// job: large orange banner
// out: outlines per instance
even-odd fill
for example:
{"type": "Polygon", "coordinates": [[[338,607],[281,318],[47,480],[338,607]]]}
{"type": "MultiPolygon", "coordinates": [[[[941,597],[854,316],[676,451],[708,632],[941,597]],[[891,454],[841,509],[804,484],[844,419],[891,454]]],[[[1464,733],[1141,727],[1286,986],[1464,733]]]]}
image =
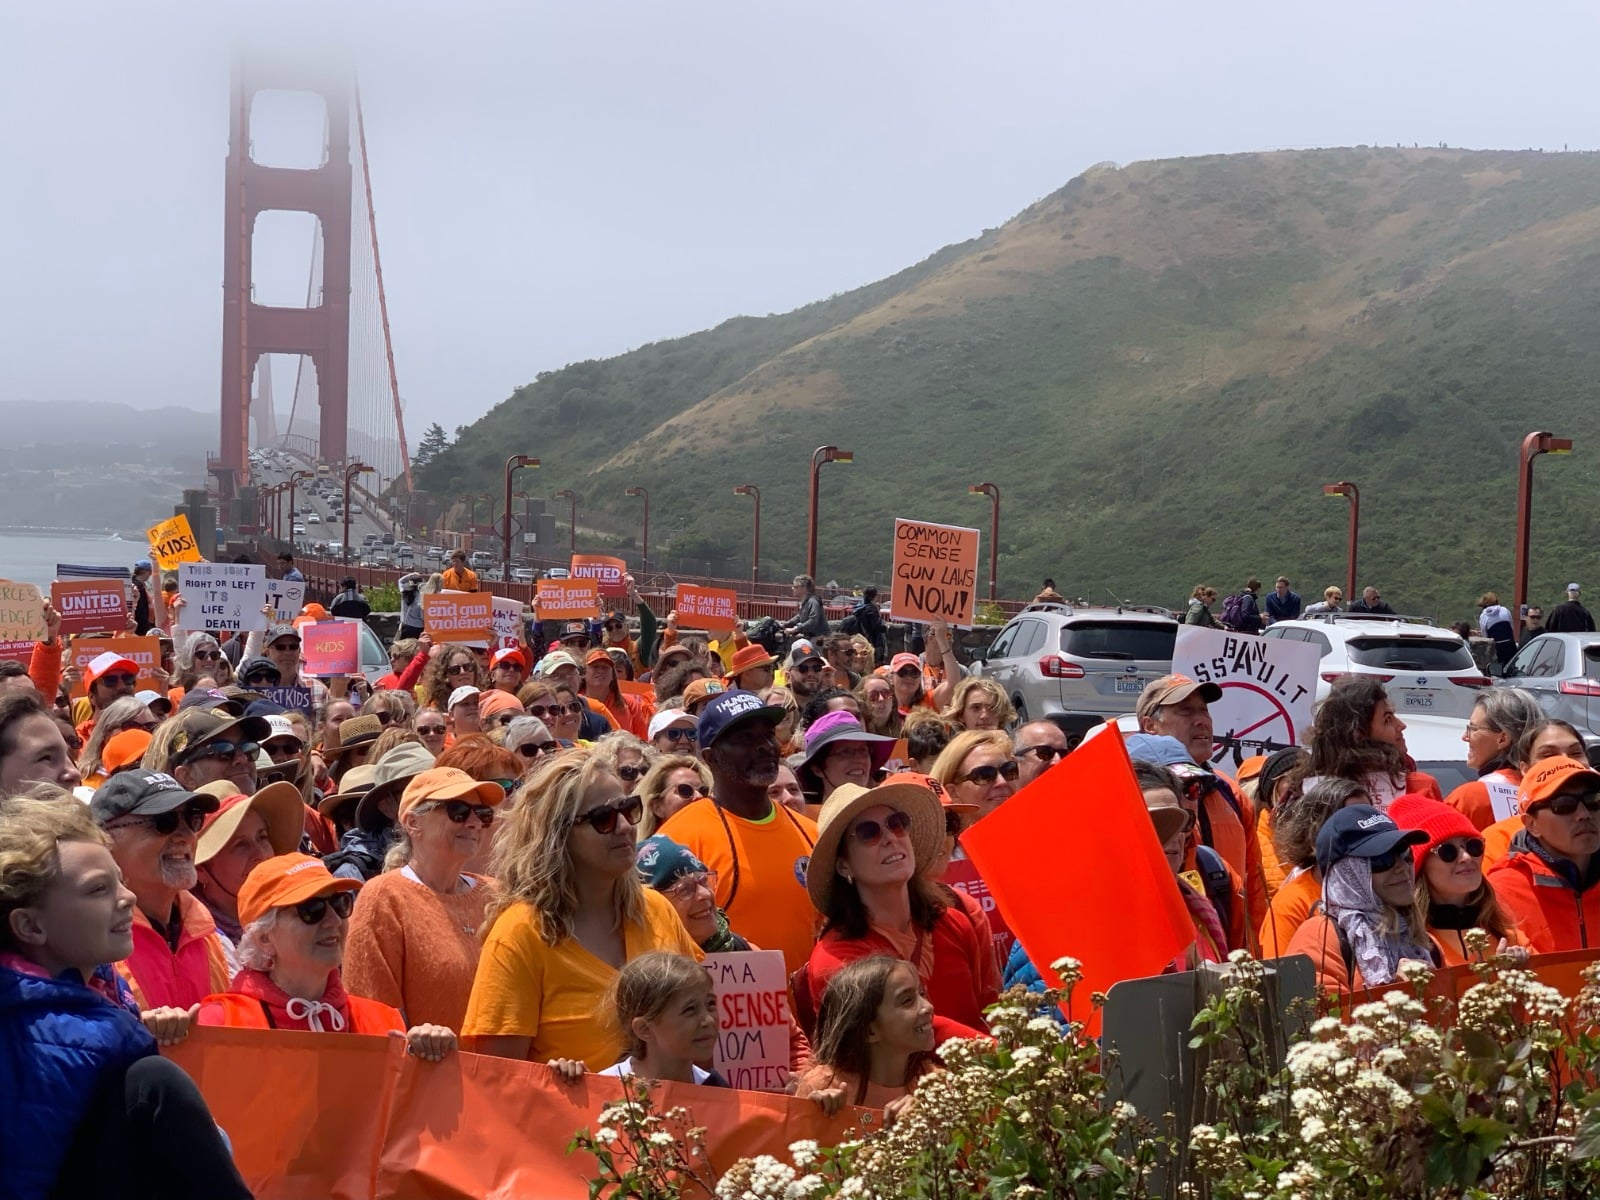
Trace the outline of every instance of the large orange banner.
{"type": "MultiPolygon", "coordinates": [[[[596,1164],[586,1155],[565,1152],[574,1133],[598,1127],[601,1107],[622,1097],[622,1080],[592,1075],[570,1086],[541,1064],[457,1052],[435,1064],[406,1055],[402,1038],[202,1028],[165,1053],[195,1078],[218,1124],[232,1141],[236,1164],[259,1200],[295,1200],[311,1196],[355,1200],[419,1197],[447,1200],[492,1196],[587,1200],[596,1164]]],[[[686,1127],[705,1127],[713,1170],[724,1172],[738,1159],[767,1153],[787,1160],[787,1146],[800,1138],[833,1145],[878,1126],[878,1112],[852,1108],[828,1119],[814,1103],[776,1094],[664,1083],[653,1098],[659,1113],[680,1105],[689,1112],[686,1127]]]]}

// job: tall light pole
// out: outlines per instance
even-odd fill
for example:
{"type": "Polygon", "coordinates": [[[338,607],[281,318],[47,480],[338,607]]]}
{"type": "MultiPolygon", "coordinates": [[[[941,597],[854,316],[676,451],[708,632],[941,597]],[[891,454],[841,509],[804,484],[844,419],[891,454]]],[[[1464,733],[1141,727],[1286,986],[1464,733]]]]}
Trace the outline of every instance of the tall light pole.
{"type": "Polygon", "coordinates": [[[640,497],[643,502],[643,527],[641,557],[641,575],[648,574],[649,497],[645,488],[635,486],[626,488],[625,495],[640,497]]]}
{"type": "Polygon", "coordinates": [[[310,479],[315,478],[314,472],[303,470],[298,470],[291,473],[288,480],[288,487],[291,530],[291,542],[293,537],[293,524],[295,517],[295,491],[297,482],[301,479],[310,479]]]}
{"type": "Polygon", "coordinates": [[[559,489],[554,494],[554,498],[568,500],[570,504],[569,525],[569,554],[576,554],[576,517],[577,495],[572,489],[559,489]]]}
{"type": "Polygon", "coordinates": [[[761,510],[761,495],[759,487],[753,484],[744,484],[735,487],[732,492],[737,495],[747,495],[752,497],[754,502],[754,519],[751,579],[753,591],[759,580],[760,532],[761,510]]]}
{"type": "Polygon", "coordinates": [[[1542,454],[1570,454],[1573,444],[1570,439],[1556,438],[1551,433],[1535,431],[1528,434],[1522,442],[1520,451],[1513,615],[1514,630],[1519,642],[1524,619],[1523,607],[1526,602],[1529,571],[1529,544],[1531,529],[1532,473],[1534,459],[1542,454]]]}
{"type": "Polygon", "coordinates": [[[350,494],[352,481],[357,474],[374,472],[374,468],[358,461],[348,464],[343,473],[343,497],[342,522],[343,526],[342,561],[348,566],[350,552],[350,494]]]}
{"type": "Polygon", "coordinates": [[[1323,486],[1323,495],[1348,498],[1350,507],[1347,561],[1346,604],[1353,604],[1358,596],[1356,592],[1360,494],[1356,484],[1345,480],[1323,486]]]}
{"type": "Polygon", "coordinates": [[[540,461],[525,454],[517,454],[509,457],[506,462],[504,480],[504,512],[502,518],[502,535],[503,549],[502,581],[508,582],[510,578],[512,477],[515,471],[520,468],[539,468],[540,461]]]}
{"type": "Polygon", "coordinates": [[[989,564],[989,598],[991,602],[997,602],[997,561],[1001,495],[997,486],[990,482],[983,482],[969,486],[969,493],[989,495],[992,503],[989,564]]]}
{"type": "Polygon", "coordinates": [[[841,450],[835,445],[824,445],[816,449],[811,457],[809,498],[806,572],[815,582],[816,576],[819,471],[822,464],[828,462],[853,463],[853,452],[841,450]]]}

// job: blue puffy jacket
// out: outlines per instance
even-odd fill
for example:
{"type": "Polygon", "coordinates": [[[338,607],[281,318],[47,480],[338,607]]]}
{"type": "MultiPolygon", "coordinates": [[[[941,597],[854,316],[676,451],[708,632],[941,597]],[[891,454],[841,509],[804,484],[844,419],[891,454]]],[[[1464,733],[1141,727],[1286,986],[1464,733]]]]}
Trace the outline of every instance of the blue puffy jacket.
{"type": "Polygon", "coordinates": [[[0,1200],[44,1200],[50,1194],[80,1122],[108,1072],[121,1071],[139,1059],[157,1053],[157,1043],[131,1011],[114,1004],[76,980],[40,978],[0,966],[0,1114],[0,1200]]]}
{"type": "MultiPolygon", "coordinates": [[[[1002,992],[1020,986],[1031,992],[1042,993],[1047,988],[1042,975],[1027,954],[1020,940],[1014,943],[1004,968],[1001,988],[1002,992]]],[[[1067,1023],[1058,1006],[1040,1006],[1040,1015],[1049,1016],[1065,1032],[1067,1023]]]]}

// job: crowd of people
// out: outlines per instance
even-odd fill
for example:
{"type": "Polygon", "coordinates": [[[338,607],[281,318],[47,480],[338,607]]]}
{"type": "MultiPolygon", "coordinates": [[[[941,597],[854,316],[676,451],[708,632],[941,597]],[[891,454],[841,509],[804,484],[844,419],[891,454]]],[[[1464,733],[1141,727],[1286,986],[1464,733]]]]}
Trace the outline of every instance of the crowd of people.
{"type": "MultiPolygon", "coordinates": [[[[92,658],[75,681],[55,613],[25,668],[0,677],[0,1078],[17,1101],[0,1128],[0,1145],[18,1196],[50,1196],[68,1178],[141,1196],[247,1195],[198,1091],[156,1052],[199,1026],[403,1036],[411,1053],[434,1062],[458,1050],[547,1063],[566,1079],[604,1072],[727,1087],[711,1058],[717,1022],[703,955],[754,948],[781,952],[791,985],[790,1086],[828,1111],[859,1102],[898,1112],[948,1036],[983,1036],[986,1008],[1011,984],[1043,988],[1044,974],[1008,930],[962,837],[1070,755],[1075,745],[1053,720],[1018,721],[1002,688],[963,672],[949,628],[933,624],[922,646],[884,658],[880,624],[815,625],[801,578],[792,642],[780,656],[739,633],[719,642],[655,617],[640,596],[597,621],[535,626],[524,645],[432,641],[421,627],[403,626],[377,683],[305,675],[297,621],[226,641],[163,626],[166,689],[139,691],[140,665],[109,652],[92,658]],[[77,1153],[85,1138],[103,1135],[133,1162],[77,1153]],[[266,691],[302,684],[313,709],[285,709],[266,691]]],[[[1211,766],[1217,685],[1169,674],[1144,688],[1126,744],[1146,810],[1194,929],[1171,971],[1223,960],[1232,951],[1308,954],[1329,993],[1385,985],[1408,958],[1446,965],[1475,958],[1466,930],[1486,929],[1497,951],[1521,955],[1587,947],[1600,928],[1600,783],[1578,734],[1515,689],[1485,691],[1468,724],[1466,756],[1481,778],[1446,795],[1407,756],[1404,724],[1374,676],[1335,681],[1303,745],[1247,761],[1234,777],[1211,766]]],[[[1293,619],[1300,601],[1280,578],[1261,619],[1293,619]]]]}

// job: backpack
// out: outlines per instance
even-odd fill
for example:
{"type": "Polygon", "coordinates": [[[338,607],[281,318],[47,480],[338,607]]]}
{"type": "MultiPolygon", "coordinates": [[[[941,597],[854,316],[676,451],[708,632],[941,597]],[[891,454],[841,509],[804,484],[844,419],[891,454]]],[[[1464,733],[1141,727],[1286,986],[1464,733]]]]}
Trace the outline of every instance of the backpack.
{"type": "Polygon", "coordinates": [[[1247,621],[1249,615],[1245,606],[1245,593],[1240,592],[1230,595],[1224,599],[1221,614],[1222,623],[1230,629],[1235,630],[1240,630],[1247,621]]]}
{"type": "Polygon", "coordinates": [[[1217,913],[1224,933],[1230,932],[1234,897],[1230,873],[1223,859],[1209,846],[1202,844],[1195,848],[1195,867],[1202,880],[1204,894],[1217,913]]]}
{"type": "Polygon", "coordinates": [[[837,633],[854,635],[861,632],[858,615],[859,609],[851,613],[838,623],[837,633]]]}

